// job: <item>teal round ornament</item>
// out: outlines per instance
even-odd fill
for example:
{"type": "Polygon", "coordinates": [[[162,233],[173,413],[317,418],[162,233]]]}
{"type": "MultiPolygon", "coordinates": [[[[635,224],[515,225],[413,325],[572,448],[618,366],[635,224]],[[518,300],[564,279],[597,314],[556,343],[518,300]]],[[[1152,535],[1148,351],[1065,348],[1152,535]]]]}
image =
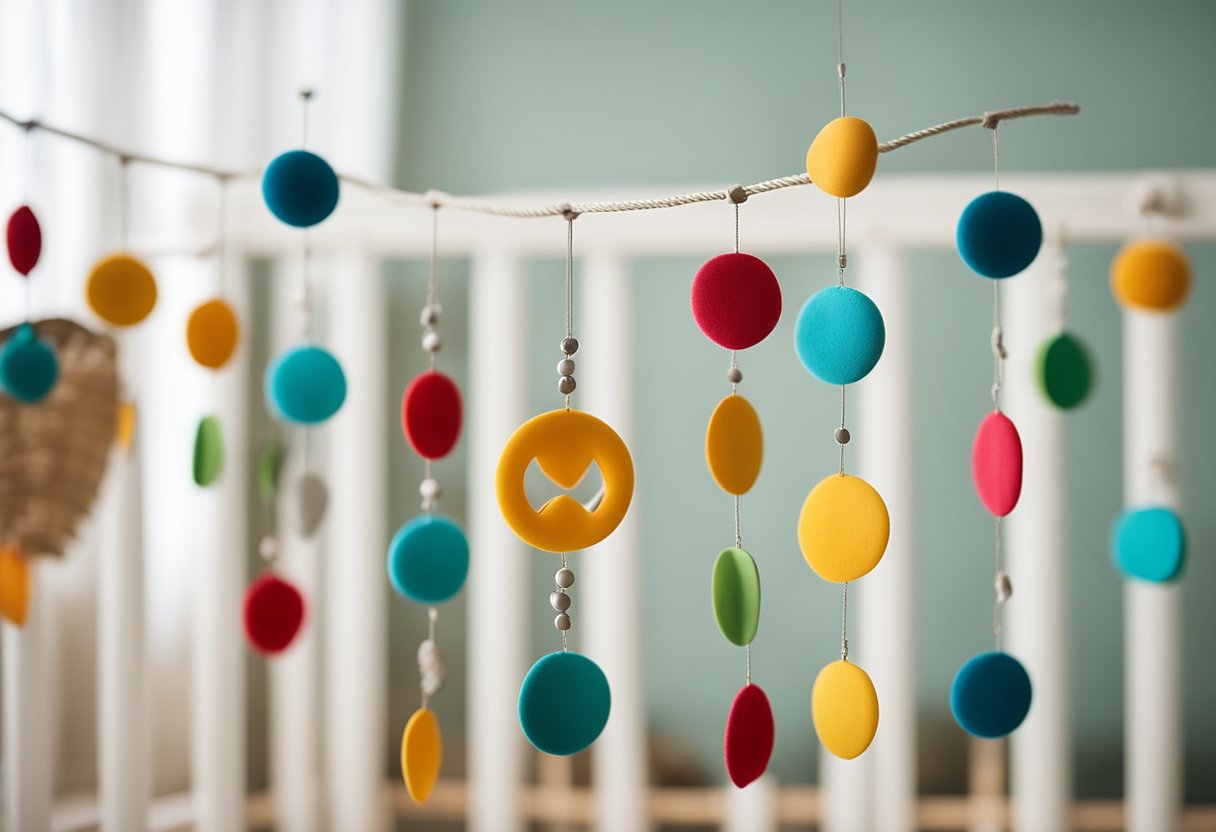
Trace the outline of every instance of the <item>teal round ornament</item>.
{"type": "Polygon", "coordinates": [[[957,250],[967,266],[980,275],[992,279],[1002,279],[1018,274],[1031,264],[1038,254],[1042,241],[1041,222],[1033,206],[1021,196],[1004,191],[993,191],[979,195],[967,205],[959,219],[956,234],[957,250]]]}
{"type": "Polygon", "coordinates": [[[1062,409],[1069,409],[1078,406],[1087,398],[1093,383],[1093,368],[1088,352],[1083,344],[1077,337],[1065,332],[1055,336],[1043,344],[1038,354],[1036,365],[1036,374],[1040,389],[1049,402],[1062,409]]]}
{"type": "Polygon", "coordinates": [[[1179,516],[1171,509],[1161,506],[1125,510],[1120,516],[1112,531],[1112,553],[1116,568],[1125,576],[1155,583],[1170,581],[1180,574],[1184,566],[1186,550],[1185,529],[1179,516]]]}
{"type": "Polygon", "coordinates": [[[346,396],[346,380],[341,365],[331,353],[316,346],[302,346],[286,349],[267,368],[264,381],[266,399],[273,411],[286,421],[307,425],[320,423],[330,418],[341,408],[346,396]]]}
{"type": "Polygon", "coordinates": [[[1004,651],[990,651],[973,656],[957,672],[950,689],[950,706],[957,723],[970,734],[983,738],[998,738],[1008,735],[1020,725],[1029,711],[1032,695],[1031,683],[1028,675],[1021,663],[1004,651]]]}
{"type": "Polygon", "coordinates": [[[339,180],[333,168],[320,156],[305,150],[292,150],[278,156],[270,162],[263,175],[262,190],[264,201],[271,213],[282,222],[295,227],[309,227],[324,221],[335,210],[339,197],[339,180]]]}
{"type": "Polygon", "coordinates": [[[800,361],[811,374],[828,384],[841,385],[854,383],[865,377],[879,361],[885,344],[885,328],[881,312],[870,298],[858,290],[842,286],[832,286],[821,290],[806,301],[798,314],[794,335],[795,350],[800,361]]]}
{"type": "Polygon", "coordinates": [[[712,593],[714,614],[718,625],[724,636],[736,646],[746,646],[754,639],[757,631],[760,611],[761,591],[760,577],[756,563],[748,551],[733,547],[722,550],[715,563],[712,576],[712,593]]]}
{"type": "Polygon", "coordinates": [[[459,592],[466,579],[469,563],[469,550],[467,540],[461,528],[449,518],[433,514],[423,514],[405,523],[394,536],[388,548],[387,569],[390,582],[396,592],[419,604],[436,604],[448,600],[459,592]]]}
{"type": "Polygon", "coordinates": [[[11,397],[27,404],[36,404],[44,399],[53,389],[59,377],[59,367],[55,351],[49,342],[38,338],[32,325],[26,322],[16,328],[0,352],[0,387],[11,397]]]}
{"type": "Polygon", "coordinates": [[[560,756],[575,754],[587,748],[601,733],[609,717],[611,702],[610,689],[605,675],[595,662],[581,654],[569,651],[548,654],[536,662],[526,676],[520,691],[518,709],[521,727],[529,742],[542,752],[560,756]]]}

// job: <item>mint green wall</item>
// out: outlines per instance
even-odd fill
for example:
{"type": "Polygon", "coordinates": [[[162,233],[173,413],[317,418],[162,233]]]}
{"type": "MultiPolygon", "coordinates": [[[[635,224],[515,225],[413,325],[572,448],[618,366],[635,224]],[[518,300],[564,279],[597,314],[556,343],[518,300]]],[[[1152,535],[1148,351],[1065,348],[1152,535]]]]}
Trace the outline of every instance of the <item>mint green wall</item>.
{"type": "MultiPolygon", "coordinates": [[[[835,111],[835,3],[701,0],[530,1],[415,0],[407,18],[399,185],[464,193],[591,185],[728,184],[795,173],[811,136],[835,111]]],[[[850,111],[870,119],[881,139],[986,109],[1067,98],[1083,105],[1080,118],[1028,120],[1001,128],[1003,171],[1216,167],[1216,3],[1197,2],[845,0],[850,111]]],[[[707,476],[701,454],[703,424],[724,387],[724,355],[698,333],[687,311],[687,288],[698,261],[665,259],[636,263],[638,424],[635,451],[645,584],[647,692],[652,729],[694,752],[704,779],[721,782],[720,731],[731,696],[742,680],[742,655],[719,636],[708,604],[708,578],[713,556],[731,537],[730,503],[707,476]]],[[[949,252],[912,253],[918,565],[916,592],[922,788],[934,792],[963,789],[964,739],[948,718],[946,691],[957,664],[989,641],[990,525],[971,491],[967,462],[969,438],[985,406],[989,379],[987,288],[949,252]]],[[[755,656],[756,675],[774,702],[780,731],[773,766],[785,782],[811,782],[817,771],[807,704],[813,673],[836,653],[839,591],[812,576],[793,543],[792,523],[806,490],[835,463],[831,432],[836,393],[803,373],[789,348],[793,314],[832,269],[822,258],[771,258],[785,292],[786,312],[772,338],[744,355],[745,389],[764,419],[769,451],[761,481],[743,503],[743,536],[761,564],[766,600],[755,656]]],[[[1101,367],[1095,398],[1068,420],[1072,659],[1078,793],[1092,797],[1120,793],[1122,738],[1122,590],[1109,565],[1105,536],[1121,501],[1121,349],[1118,313],[1104,281],[1113,245],[1071,248],[1072,326],[1090,342],[1101,367]]],[[[1184,368],[1181,471],[1192,554],[1185,580],[1188,798],[1216,802],[1216,608],[1209,602],[1216,585],[1216,448],[1209,426],[1216,404],[1209,363],[1216,348],[1216,245],[1190,246],[1198,280],[1183,322],[1184,368]]],[[[533,264],[533,407],[550,407],[560,305],[560,263],[533,264]]],[[[992,164],[989,134],[973,129],[882,157],[881,171],[982,171],[992,164]]],[[[424,272],[411,263],[393,272],[394,388],[422,366],[415,323],[424,272]]],[[[413,647],[424,625],[420,611],[394,604],[394,721],[402,724],[414,699],[413,647]]],[[[445,616],[440,638],[452,655],[451,689],[437,700],[448,736],[463,735],[462,600],[445,616]]],[[[467,323],[467,266],[445,263],[445,330],[455,344],[467,323]]],[[[419,467],[396,433],[393,516],[400,521],[415,510],[419,467]]],[[[546,600],[553,563],[538,556],[533,593],[519,601],[533,610],[538,653],[554,640],[546,600]]],[[[445,467],[446,509],[463,516],[460,456],[445,467]]],[[[444,354],[447,365],[465,380],[467,356],[444,354]]]]}

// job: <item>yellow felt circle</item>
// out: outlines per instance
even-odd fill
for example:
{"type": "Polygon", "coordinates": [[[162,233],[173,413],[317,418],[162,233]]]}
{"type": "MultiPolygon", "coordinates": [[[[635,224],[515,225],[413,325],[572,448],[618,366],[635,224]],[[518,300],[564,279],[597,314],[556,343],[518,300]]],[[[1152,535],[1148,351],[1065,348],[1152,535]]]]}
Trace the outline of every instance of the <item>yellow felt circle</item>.
{"type": "Polygon", "coordinates": [[[763,454],[763,436],[760,421],[754,409],[746,399],[735,393],[722,399],[715,409],[708,424],[705,442],[705,453],[708,466],[715,481],[726,492],[736,495],[746,493],[754,484],[760,471],[763,454]]]}
{"type": "Polygon", "coordinates": [[[584,412],[562,409],[541,414],[526,422],[515,431],[502,452],[496,472],[496,493],[500,510],[508,526],[524,541],[535,548],[552,552],[571,552],[591,546],[607,537],[625,516],[632,498],[634,479],[633,465],[628,449],[618,435],[604,422],[584,412]],[[599,505],[591,512],[569,495],[562,494],[546,502],[539,511],[532,508],[525,490],[525,474],[533,458],[546,477],[566,491],[577,486],[594,461],[601,472],[604,493],[599,505]]]}
{"type": "Polygon", "coordinates": [[[99,261],[93,268],[88,278],[86,289],[87,302],[94,313],[104,321],[119,326],[129,326],[140,322],[153,310],[157,299],[157,289],[155,280],[149,268],[133,257],[123,254],[117,254],[99,261]]]}
{"type": "Polygon", "coordinates": [[[889,515],[882,497],[863,479],[850,475],[832,474],[820,481],[808,495],[801,510],[798,522],[798,537],[801,550],[810,567],[823,579],[835,582],[852,581],[865,575],[876,566],[884,554],[889,538],[889,515]]]}
{"type": "Polygon", "coordinates": [[[401,744],[401,764],[403,779],[408,792],[415,803],[422,804],[428,799],[438,778],[442,759],[442,740],[437,718],[433,711],[425,707],[417,710],[409,719],[403,732],[401,744]]]}
{"type": "Polygon", "coordinates": [[[1153,240],[1127,243],[1119,252],[1112,263],[1110,273],[1111,289],[1117,301],[1125,308],[1153,311],[1168,311],[1180,307],[1186,300],[1192,280],[1189,262],[1184,252],[1172,242],[1153,240]]]}
{"type": "Polygon", "coordinates": [[[0,616],[18,627],[23,627],[27,617],[32,589],[29,562],[18,549],[3,546],[0,550],[0,616]]]}
{"type": "Polygon", "coordinates": [[[806,170],[811,181],[828,194],[841,198],[852,197],[864,190],[871,180],[876,170],[878,155],[878,143],[874,131],[866,121],[853,117],[841,117],[830,122],[822,128],[809,147],[806,157],[806,170]]]}
{"type": "Polygon", "coordinates": [[[202,304],[193,310],[187,324],[187,343],[192,357],[201,366],[213,369],[221,368],[231,357],[237,344],[239,328],[235,312],[226,301],[216,298],[202,304]]]}
{"type": "Polygon", "coordinates": [[[875,688],[867,673],[855,664],[840,660],[827,665],[820,671],[813,686],[811,707],[814,725],[819,739],[829,752],[842,759],[855,759],[866,750],[875,736],[879,719],[879,706],[875,688]]]}

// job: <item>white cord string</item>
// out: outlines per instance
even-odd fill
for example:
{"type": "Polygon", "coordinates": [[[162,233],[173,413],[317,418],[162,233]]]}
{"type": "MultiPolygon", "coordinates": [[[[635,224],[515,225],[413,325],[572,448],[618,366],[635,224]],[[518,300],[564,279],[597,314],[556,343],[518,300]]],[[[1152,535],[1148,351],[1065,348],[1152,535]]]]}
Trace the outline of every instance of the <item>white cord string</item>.
{"type": "Polygon", "coordinates": [[[842,584],[842,608],[841,631],[841,661],[848,661],[848,641],[847,637],[848,603],[848,583],[847,581],[842,584]]]}

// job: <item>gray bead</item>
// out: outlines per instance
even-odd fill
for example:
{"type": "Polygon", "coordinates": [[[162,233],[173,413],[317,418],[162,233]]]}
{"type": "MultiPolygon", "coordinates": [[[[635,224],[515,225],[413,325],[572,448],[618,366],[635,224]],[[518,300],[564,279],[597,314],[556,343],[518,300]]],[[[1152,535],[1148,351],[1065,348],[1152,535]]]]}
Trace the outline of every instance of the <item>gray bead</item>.
{"type": "Polygon", "coordinates": [[[1002,603],[1008,600],[1012,594],[1012,586],[1009,577],[1002,572],[997,574],[994,584],[997,600],[1002,603]]]}
{"type": "Polygon", "coordinates": [[[555,574],[555,585],[564,589],[570,588],[575,582],[575,575],[573,571],[566,567],[564,567],[555,574]]]}
{"type": "Polygon", "coordinates": [[[840,445],[845,445],[849,443],[851,439],[850,431],[846,428],[840,427],[834,433],[835,441],[840,445]]]}
{"type": "Polygon", "coordinates": [[[565,631],[569,630],[572,626],[572,622],[571,618],[568,614],[563,612],[554,617],[554,625],[558,630],[565,631]]]}
{"type": "Polygon", "coordinates": [[[562,613],[566,612],[571,607],[571,599],[569,595],[559,591],[553,591],[550,596],[551,605],[557,612],[562,613]]]}
{"type": "Polygon", "coordinates": [[[557,372],[562,376],[572,376],[575,371],[575,362],[569,357],[558,362],[557,367],[557,372]]]}
{"type": "Polygon", "coordinates": [[[558,381],[558,389],[561,394],[568,395],[572,393],[576,387],[576,382],[573,376],[561,376],[558,381]]]}
{"type": "Polygon", "coordinates": [[[730,367],[727,372],[727,379],[732,384],[737,384],[741,382],[743,378],[743,372],[737,367],[730,367]]]}
{"type": "Polygon", "coordinates": [[[577,352],[579,348],[579,344],[578,340],[572,337],[565,337],[560,343],[561,352],[568,356],[571,356],[577,352]]]}
{"type": "Polygon", "coordinates": [[[424,306],[421,311],[420,316],[420,324],[425,327],[428,326],[433,326],[439,322],[442,311],[442,306],[436,303],[424,306]]]}
{"type": "Polygon", "coordinates": [[[438,332],[432,331],[428,331],[423,335],[422,342],[422,347],[426,352],[433,353],[438,352],[442,346],[442,339],[438,332]]]}

